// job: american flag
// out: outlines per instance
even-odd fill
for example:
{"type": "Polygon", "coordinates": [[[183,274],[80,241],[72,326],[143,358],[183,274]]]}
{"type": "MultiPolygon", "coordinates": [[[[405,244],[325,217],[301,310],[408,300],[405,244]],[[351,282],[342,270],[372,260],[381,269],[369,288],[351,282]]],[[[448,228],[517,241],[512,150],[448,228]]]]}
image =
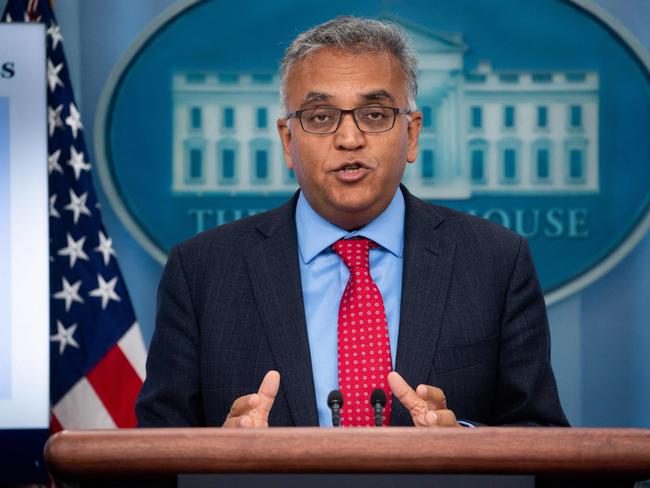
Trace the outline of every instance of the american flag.
{"type": "Polygon", "coordinates": [[[74,98],[63,50],[63,39],[48,0],[9,0],[3,16],[3,22],[39,22],[45,24],[47,49],[47,89],[49,205],[51,319],[50,328],[50,396],[52,412],[50,431],[55,432],[61,429],[131,427],[136,425],[134,404],[144,379],[146,352],[140,331],[116,258],[111,239],[103,226],[98,202],[93,186],[84,138],[84,130],[74,98]]]}

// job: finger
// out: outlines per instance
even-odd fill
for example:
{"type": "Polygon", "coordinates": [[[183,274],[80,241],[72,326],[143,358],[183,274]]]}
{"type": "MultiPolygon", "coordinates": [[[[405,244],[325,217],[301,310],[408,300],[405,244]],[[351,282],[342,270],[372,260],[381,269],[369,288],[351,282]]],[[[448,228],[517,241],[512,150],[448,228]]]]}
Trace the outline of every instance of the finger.
{"type": "Polygon", "coordinates": [[[243,415],[245,416],[239,417],[237,418],[238,426],[242,428],[251,428],[255,426],[255,422],[253,418],[248,415],[243,415]]]}
{"type": "Polygon", "coordinates": [[[424,399],[428,403],[430,408],[436,410],[447,410],[446,399],[443,391],[439,388],[428,385],[421,384],[416,388],[416,392],[418,396],[424,399]]]}
{"type": "Polygon", "coordinates": [[[416,427],[437,427],[438,417],[437,413],[432,410],[429,410],[413,418],[416,427]]]}
{"type": "Polygon", "coordinates": [[[413,417],[414,425],[417,427],[452,427],[459,426],[456,420],[455,414],[450,410],[429,410],[424,413],[417,415],[413,417]]]}
{"type": "Polygon", "coordinates": [[[416,427],[430,427],[432,422],[435,422],[436,417],[434,412],[429,410],[430,411],[422,411],[422,412],[412,416],[414,425],[416,427]]]}
{"type": "Polygon", "coordinates": [[[426,415],[435,414],[431,417],[427,418],[430,426],[450,427],[455,426],[460,426],[457,422],[456,417],[453,411],[446,409],[441,409],[443,410],[431,411],[426,415]]]}
{"type": "Polygon", "coordinates": [[[238,398],[234,401],[231,407],[228,417],[239,417],[247,414],[256,407],[257,407],[260,399],[258,394],[250,394],[238,398]]]}
{"type": "Polygon", "coordinates": [[[259,402],[255,409],[262,414],[262,420],[266,421],[274,402],[276,396],[279,390],[280,382],[280,375],[277,371],[271,370],[265,376],[258,391],[259,402]]]}
{"type": "Polygon", "coordinates": [[[230,411],[222,427],[244,427],[249,426],[247,421],[242,421],[243,418],[249,416],[251,412],[253,412],[255,407],[259,402],[259,395],[255,394],[251,394],[238,398],[234,401],[230,411]]]}
{"type": "Polygon", "coordinates": [[[409,411],[415,420],[416,416],[426,413],[427,407],[426,401],[418,395],[416,393],[399,374],[393,371],[388,374],[388,381],[393,394],[409,411]]]}
{"type": "Polygon", "coordinates": [[[268,417],[275,398],[279,389],[280,377],[278,371],[269,371],[264,378],[257,393],[246,395],[238,398],[234,401],[230,411],[223,425],[225,427],[262,427],[268,425],[268,417]]]}

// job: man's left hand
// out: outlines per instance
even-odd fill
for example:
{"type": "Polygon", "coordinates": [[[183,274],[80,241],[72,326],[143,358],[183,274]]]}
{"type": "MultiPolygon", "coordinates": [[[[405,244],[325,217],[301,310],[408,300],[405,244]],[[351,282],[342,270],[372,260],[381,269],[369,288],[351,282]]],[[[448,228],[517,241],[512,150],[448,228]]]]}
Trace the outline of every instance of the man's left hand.
{"type": "Polygon", "coordinates": [[[445,396],[442,390],[432,386],[420,384],[414,391],[398,373],[393,371],[388,374],[388,381],[393,394],[407,409],[410,413],[416,427],[440,427],[461,426],[457,423],[455,414],[447,408],[445,396]]]}

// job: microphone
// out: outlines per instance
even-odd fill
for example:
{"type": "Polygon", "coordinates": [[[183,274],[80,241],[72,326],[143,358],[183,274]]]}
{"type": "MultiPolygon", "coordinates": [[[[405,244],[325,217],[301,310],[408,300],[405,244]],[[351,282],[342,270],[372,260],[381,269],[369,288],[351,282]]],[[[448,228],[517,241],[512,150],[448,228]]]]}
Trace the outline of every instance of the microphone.
{"type": "Polygon", "coordinates": [[[383,423],[383,419],[382,418],[387,399],[385,391],[378,388],[373,390],[370,399],[370,403],[374,411],[374,421],[375,427],[381,427],[383,423]]]}
{"type": "Polygon", "coordinates": [[[343,396],[340,390],[332,390],[329,394],[327,399],[327,403],[332,412],[332,422],[334,427],[340,427],[341,420],[340,415],[340,411],[344,403],[343,396]]]}

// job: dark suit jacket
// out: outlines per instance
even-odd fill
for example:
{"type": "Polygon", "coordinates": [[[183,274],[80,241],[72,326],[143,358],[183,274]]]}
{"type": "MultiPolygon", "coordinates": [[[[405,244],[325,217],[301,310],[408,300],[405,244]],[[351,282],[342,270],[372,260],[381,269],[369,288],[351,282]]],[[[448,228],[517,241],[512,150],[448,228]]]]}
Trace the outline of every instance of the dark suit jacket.
{"type": "MultiPolygon", "coordinates": [[[[265,373],[273,368],[281,373],[281,387],[269,417],[270,425],[317,426],[318,420],[301,287],[295,221],[297,194],[285,205],[272,211],[207,231],[171,249],[159,289],[156,327],[147,359],[147,376],[135,410],[140,426],[220,426],[224,421],[235,398],[256,391],[265,373]]],[[[493,223],[445,208],[429,205],[413,197],[402,187],[406,202],[405,241],[400,322],[395,368],[412,387],[422,383],[442,388],[456,417],[489,425],[512,424],[566,425],[550,363],[550,341],[545,306],[526,242],[521,237],[493,223]]],[[[413,425],[408,411],[398,401],[394,402],[391,425],[413,425]]]]}

